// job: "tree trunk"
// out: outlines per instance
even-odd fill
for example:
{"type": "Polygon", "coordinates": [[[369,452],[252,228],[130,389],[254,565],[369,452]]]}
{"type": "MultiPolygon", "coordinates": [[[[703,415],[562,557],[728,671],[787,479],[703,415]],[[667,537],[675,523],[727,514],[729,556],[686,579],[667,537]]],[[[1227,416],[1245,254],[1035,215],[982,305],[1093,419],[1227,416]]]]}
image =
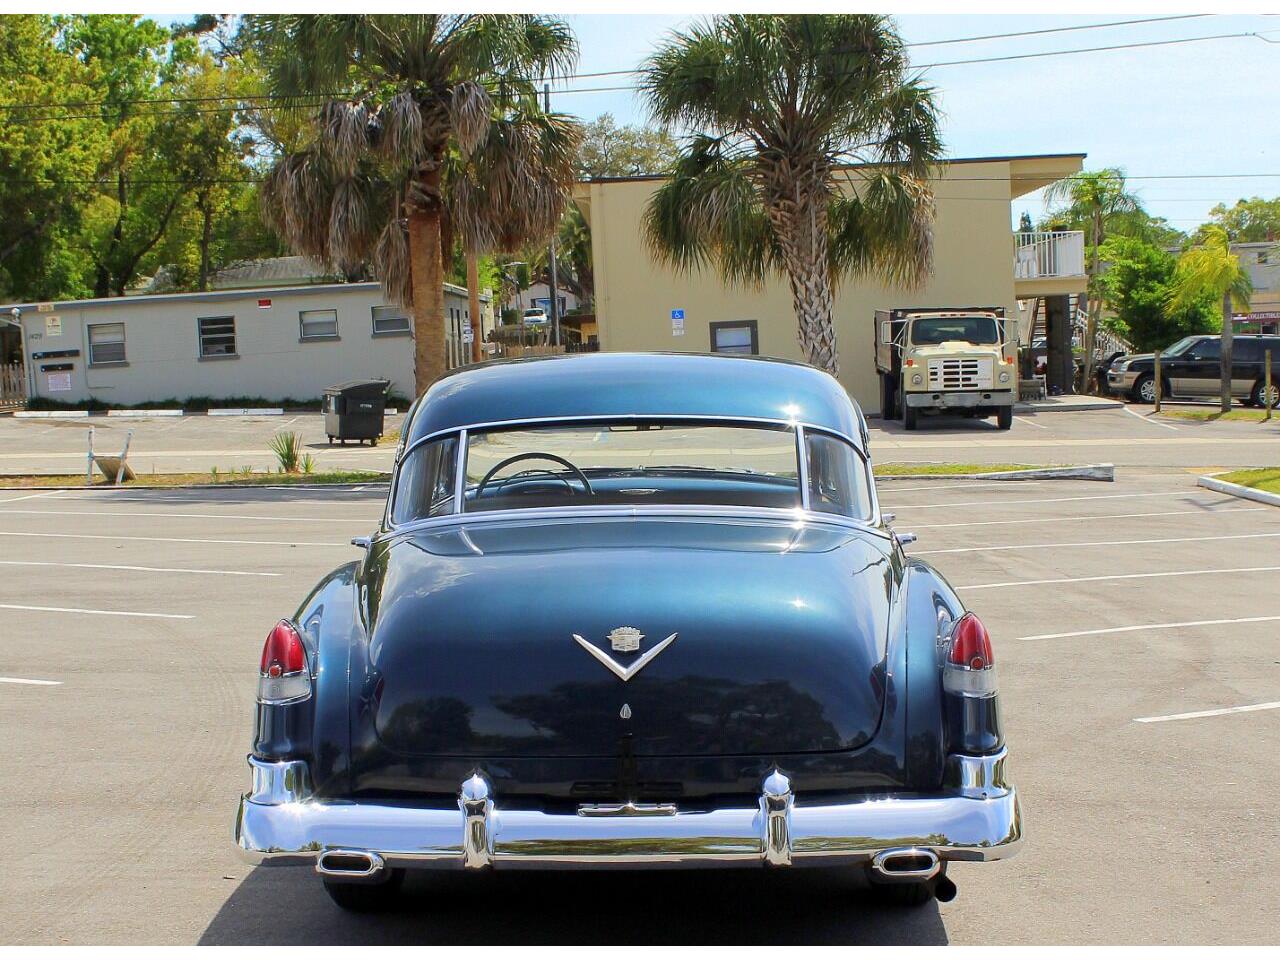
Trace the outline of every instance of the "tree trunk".
{"type": "Polygon", "coordinates": [[[411,296],[415,336],[415,389],[420,396],[436,380],[445,373],[444,348],[445,341],[443,275],[440,238],[440,214],[437,206],[426,209],[417,208],[411,211],[408,218],[411,296]]]}
{"type": "Polygon", "coordinates": [[[478,259],[476,253],[468,248],[465,253],[469,302],[470,324],[472,333],[471,358],[473,363],[480,362],[482,358],[481,343],[481,333],[482,329],[479,293],[478,259]]]}
{"type": "Polygon", "coordinates": [[[1231,388],[1233,361],[1232,357],[1234,325],[1232,318],[1232,294],[1228,291],[1223,294],[1223,319],[1221,336],[1220,365],[1220,393],[1221,411],[1225,413],[1231,410],[1231,388]]]}
{"type": "Polygon", "coordinates": [[[829,238],[827,218],[827,198],[820,171],[811,168],[803,178],[786,169],[779,172],[778,186],[768,191],[767,208],[769,219],[782,250],[784,265],[788,275],[798,327],[798,339],[807,362],[835,376],[839,377],[839,358],[833,319],[833,295],[829,269],[829,238]]]}
{"type": "Polygon", "coordinates": [[[202,233],[200,243],[200,262],[198,282],[198,290],[203,292],[208,290],[210,271],[210,252],[212,233],[212,204],[207,193],[197,202],[202,215],[202,233]]]}

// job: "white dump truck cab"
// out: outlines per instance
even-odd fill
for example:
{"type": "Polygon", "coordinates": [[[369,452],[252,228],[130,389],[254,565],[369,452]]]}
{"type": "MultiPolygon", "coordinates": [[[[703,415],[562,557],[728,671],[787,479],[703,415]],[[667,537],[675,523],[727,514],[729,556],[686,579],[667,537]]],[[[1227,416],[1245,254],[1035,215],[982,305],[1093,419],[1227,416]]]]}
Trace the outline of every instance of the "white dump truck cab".
{"type": "Polygon", "coordinates": [[[906,430],[915,430],[921,413],[957,413],[979,417],[995,416],[999,429],[1010,429],[1017,388],[1016,331],[1008,330],[1003,308],[987,308],[877,310],[875,320],[876,362],[881,384],[882,415],[886,418],[901,417],[906,430]]]}

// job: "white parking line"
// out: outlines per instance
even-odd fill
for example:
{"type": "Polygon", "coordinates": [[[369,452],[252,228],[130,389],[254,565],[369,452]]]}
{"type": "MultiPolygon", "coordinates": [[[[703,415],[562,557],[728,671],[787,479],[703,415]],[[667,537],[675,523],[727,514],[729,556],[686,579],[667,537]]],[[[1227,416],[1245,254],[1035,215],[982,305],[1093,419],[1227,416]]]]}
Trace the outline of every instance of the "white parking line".
{"type": "Polygon", "coordinates": [[[102,535],[34,532],[0,531],[0,536],[108,540],[152,542],[211,544],[302,546],[329,547],[351,547],[349,542],[266,541],[260,540],[150,537],[141,536],[102,535]]]}
{"type": "MultiPolygon", "coordinates": [[[[1078,496],[1050,498],[947,502],[928,504],[917,504],[903,505],[903,509],[927,509],[978,506],[1004,506],[1098,500],[1105,500],[1162,497],[1187,497],[1195,495],[1196,490],[1185,490],[1103,495],[1078,496]]],[[[0,511],[1,512],[23,512],[21,511],[0,511]]]]}
{"type": "Polygon", "coordinates": [[[911,530],[1014,524],[1068,522],[1190,515],[1207,516],[1216,516],[1229,513],[1262,511],[1272,509],[1268,507],[1247,507],[1229,508],[1165,511],[1140,513],[1057,517],[1041,517],[998,520],[971,521],[925,524],[910,524],[911,530]]]}
{"type": "Polygon", "coordinates": [[[210,575],[223,575],[269,577],[279,577],[283,574],[272,572],[254,572],[213,569],[185,568],[172,568],[128,565],[46,561],[0,560],[0,565],[17,566],[64,567],[93,569],[103,569],[140,572],[175,573],[210,575]]]}
{"type": "Polygon", "coordinates": [[[1188,576],[1195,575],[1234,574],[1248,572],[1269,572],[1280,571],[1279,565],[1239,568],[1222,568],[1092,576],[1056,578],[1002,582],[960,586],[955,589],[971,591],[996,588],[1056,584],[1065,584],[1188,576]]]}
{"type": "Polygon", "coordinates": [[[1137,413],[1127,406],[1123,408],[1125,412],[1141,420],[1145,423],[1155,425],[1174,432],[1180,432],[1178,428],[1172,426],[1158,421],[1150,420],[1147,416],[1137,413]]]}
{"type": "Polygon", "coordinates": [[[0,514],[21,515],[81,516],[126,517],[133,519],[160,518],[179,518],[225,520],[241,520],[287,522],[317,522],[348,523],[353,522],[348,518],[325,517],[275,516],[223,514],[180,513],[174,512],[107,511],[97,510],[86,511],[74,510],[34,510],[17,508],[19,509],[0,509],[0,514]]]}
{"type": "Polygon", "coordinates": [[[1237,540],[1280,537],[1280,532],[1231,535],[1222,535],[1195,537],[1180,537],[1103,541],[1098,540],[1014,545],[995,545],[915,551],[910,551],[913,556],[978,552],[982,553],[1039,549],[1054,549],[1068,547],[1095,547],[1121,545],[1132,545],[1237,540]]]}
{"type": "Polygon", "coordinates": [[[51,612],[81,614],[128,617],[168,619],[194,619],[194,615],[184,615],[144,612],[120,611],[80,608],[71,608],[0,603],[0,609],[6,609],[41,612],[51,612]]]}
{"type": "Polygon", "coordinates": [[[28,685],[37,685],[44,686],[61,685],[62,681],[56,681],[35,679],[0,677],[0,683],[6,683],[28,685]]]}
{"type": "Polygon", "coordinates": [[[1280,615],[1178,622],[1145,624],[1078,631],[1017,637],[1016,640],[1038,640],[1061,639],[1077,637],[1165,629],[1245,623],[1280,621],[1280,615]]]}
{"type": "Polygon", "coordinates": [[[1136,723],[1150,723],[1218,716],[1239,713],[1276,709],[1280,709],[1280,702],[1271,702],[1191,712],[1170,715],[1134,718],[1136,723]]]}
{"type": "Polygon", "coordinates": [[[32,499],[50,497],[59,492],[55,490],[45,492],[32,494],[2,499],[0,503],[10,503],[32,499]]]}
{"type": "Polygon", "coordinates": [[[1018,421],[1043,430],[1048,430],[1049,428],[1034,422],[1034,421],[1027,418],[1015,415],[1013,419],[1018,421]]]}

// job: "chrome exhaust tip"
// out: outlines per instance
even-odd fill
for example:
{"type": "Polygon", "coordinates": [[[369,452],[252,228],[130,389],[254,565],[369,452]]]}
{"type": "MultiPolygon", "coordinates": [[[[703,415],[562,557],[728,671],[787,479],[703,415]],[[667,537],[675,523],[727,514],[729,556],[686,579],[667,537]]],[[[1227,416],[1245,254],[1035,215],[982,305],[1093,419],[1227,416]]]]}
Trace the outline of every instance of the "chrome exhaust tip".
{"type": "Polygon", "coordinates": [[[909,847],[886,850],[876,855],[871,862],[872,869],[879,878],[891,881],[916,881],[932,879],[941,870],[941,862],[934,851],[924,848],[909,847]]]}
{"type": "Polygon", "coordinates": [[[377,854],[369,851],[336,849],[323,851],[316,861],[316,870],[320,875],[349,879],[371,879],[380,875],[384,869],[385,865],[383,858],[377,854]]]}

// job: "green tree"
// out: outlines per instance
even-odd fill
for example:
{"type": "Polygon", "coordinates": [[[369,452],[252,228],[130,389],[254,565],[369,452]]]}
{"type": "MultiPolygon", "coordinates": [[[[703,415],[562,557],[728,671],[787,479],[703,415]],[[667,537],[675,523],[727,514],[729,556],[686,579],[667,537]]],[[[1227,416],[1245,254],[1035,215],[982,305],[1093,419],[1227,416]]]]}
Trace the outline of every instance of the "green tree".
{"type": "Polygon", "coordinates": [[[1150,351],[1164,348],[1184,336],[1212,332],[1218,328],[1214,296],[1206,295],[1189,305],[1173,310],[1168,303],[1176,262],[1175,257],[1160,247],[1136,237],[1112,236],[1102,246],[1099,254],[1108,267],[1098,280],[1102,301],[1115,314],[1113,322],[1103,321],[1132,342],[1138,351],[1150,351]]]}
{"type": "Polygon", "coordinates": [[[1088,276],[1088,315],[1084,340],[1084,381],[1086,390],[1092,389],[1096,381],[1093,375],[1096,337],[1101,310],[1101,291],[1099,283],[1103,267],[1099,252],[1110,231],[1135,233],[1141,206],[1136,196],[1128,190],[1124,172],[1116,168],[1106,168],[1101,170],[1084,172],[1055,182],[1046,189],[1045,197],[1048,202],[1065,204],[1050,217],[1083,230],[1089,253],[1086,269],[1088,276]]]}
{"type": "Polygon", "coordinates": [[[79,111],[54,110],[45,104],[97,99],[89,69],[57,46],[57,27],[52,16],[23,14],[5,16],[0,24],[0,101],[7,106],[0,116],[0,211],[0,295],[7,299],[46,300],[85,296],[86,259],[75,243],[84,208],[97,189],[96,182],[110,147],[103,125],[79,111]]]}
{"type": "Polygon", "coordinates": [[[618,126],[613,116],[606,113],[584,125],[582,144],[579,151],[578,168],[580,176],[585,179],[637,176],[668,173],[678,153],[678,144],[666,129],[632,125],[618,126]]]}
{"type": "Polygon", "coordinates": [[[293,249],[341,267],[371,260],[389,296],[412,307],[415,326],[415,377],[421,391],[444,372],[444,257],[452,247],[452,226],[462,224],[471,250],[485,248],[476,242],[485,231],[498,243],[509,243],[515,233],[527,241],[553,230],[571,186],[578,127],[566,117],[537,111],[534,78],[567,71],[577,55],[574,39],[562,20],[536,15],[255,15],[248,29],[267,69],[268,88],[300,105],[323,100],[308,138],[276,163],[263,187],[268,214],[293,249]],[[451,158],[480,172],[476,180],[445,177],[451,158]],[[482,193],[468,188],[483,183],[482,193]]]}
{"type": "Polygon", "coordinates": [[[1211,223],[1201,227],[1196,236],[1197,242],[1204,242],[1206,227],[1215,225],[1224,229],[1232,242],[1258,242],[1280,240],[1280,198],[1268,200],[1260,197],[1240,199],[1230,207],[1220,203],[1210,210],[1211,223]]]}
{"type": "Polygon", "coordinates": [[[698,131],[686,141],[669,178],[650,199],[645,230],[656,254],[680,270],[715,264],[726,281],[760,284],[768,273],[781,272],[789,279],[801,348],[808,362],[838,375],[839,359],[832,313],[834,285],[845,275],[871,275],[889,283],[916,284],[931,271],[934,205],[929,178],[942,153],[934,92],[911,73],[906,50],[890,19],[878,15],[727,15],[694,26],[665,43],[643,66],[642,87],[656,121],[698,131]]]}
{"type": "Polygon", "coordinates": [[[1201,243],[1182,253],[1178,260],[1169,300],[1170,308],[1182,309],[1209,295],[1221,301],[1222,323],[1220,359],[1220,398],[1222,412],[1229,412],[1231,405],[1232,354],[1234,325],[1232,319],[1235,307],[1247,312],[1252,292],[1252,284],[1248,271],[1242,267],[1237,256],[1231,252],[1231,240],[1226,228],[1216,225],[1209,225],[1203,230],[1201,243]]]}

